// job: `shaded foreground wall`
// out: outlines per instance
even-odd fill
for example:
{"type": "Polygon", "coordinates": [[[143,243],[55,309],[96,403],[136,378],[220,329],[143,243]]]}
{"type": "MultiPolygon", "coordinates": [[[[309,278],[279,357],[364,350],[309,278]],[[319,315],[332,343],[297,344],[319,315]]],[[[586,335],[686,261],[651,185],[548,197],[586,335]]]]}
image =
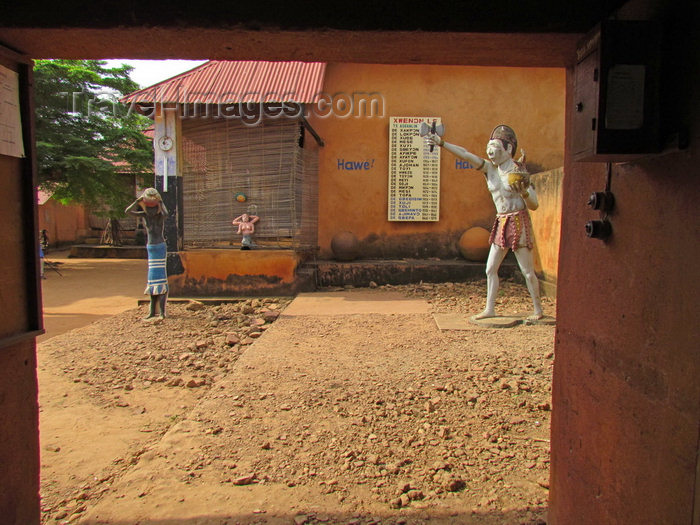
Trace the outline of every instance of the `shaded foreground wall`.
{"type": "MultiPolygon", "coordinates": [[[[30,123],[32,116],[29,89],[31,82],[31,69],[25,59],[0,46],[0,65],[18,73],[20,111],[25,158],[0,154],[0,254],[0,328],[0,524],[22,525],[39,523],[39,440],[35,337],[42,333],[40,289],[38,275],[38,224],[36,212],[35,174],[32,163],[34,157],[30,123]]],[[[12,114],[8,110],[3,116],[12,114]]]]}
{"type": "MultiPolygon", "coordinates": [[[[697,103],[689,103],[700,88],[697,69],[681,83],[672,75],[667,78],[682,91],[672,98],[680,99],[680,116],[690,130],[690,148],[612,167],[611,189],[616,198],[616,208],[611,217],[613,236],[607,243],[585,237],[584,224],[598,215],[585,205],[589,194],[606,188],[606,165],[601,163],[574,163],[567,157],[558,288],[558,306],[553,387],[550,523],[554,525],[619,524],[700,524],[700,502],[698,490],[698,454],[700,411],[700,338],[698,330],[698,274],[700,210],[700,191],[697,180],[700,157],[700,116],[697,103]]],[[[568,108],[575,107],[570,96],[568,108]]]]}
{"type": "Polygon", "coordinates": [[[529,163],[538,164],[537,172],[563,166],[565,69],[473,67],[461,66],[348,64],[330,63],[327,68],[324,90],[327,94],[380,93],[384,99],[383,116],[351,115],[346,118],[329,117],[308,119],[325,142],[319,156],[319,242],[321,258],[333,257],[329,244],[336,233],[350,230],[360,239],[360,258],[399,258],[460,257],[456,243],[463,232],[473,226],[491,227],[496,212],[481,172],[460,166],[454,156],[443,150],[441,156],[440,220],[436,222],[391,222],[387,221],[389,133],[389,116],[440,116],[446,128],[445,138],[483,157],[492,128],[505,122],[515,128],[520,146],[526,150],[529,163]],[[368,161],[368,169],[351,170],[340,168],[344,161],[368,161]]]}
{"type": "Polygon", "coordinates": [[[30,524],[39,523],[39,449],[38,414],[35,343],[33,339],[6,347],[0,348],[0,444],[0,524],[30,524]]]}

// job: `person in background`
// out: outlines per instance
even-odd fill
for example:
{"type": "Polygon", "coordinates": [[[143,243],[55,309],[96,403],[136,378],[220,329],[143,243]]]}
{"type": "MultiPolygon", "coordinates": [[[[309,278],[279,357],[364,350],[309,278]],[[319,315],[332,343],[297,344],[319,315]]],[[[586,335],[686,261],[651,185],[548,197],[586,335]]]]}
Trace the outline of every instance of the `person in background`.
{"type": "Polygon", "coordinates": [[[42,279],[46,279],[45,273],[44,270],[44,251],[43,244],[41,241],[39,244],[39,249],[40,271],[40,278],[42,279]]]}

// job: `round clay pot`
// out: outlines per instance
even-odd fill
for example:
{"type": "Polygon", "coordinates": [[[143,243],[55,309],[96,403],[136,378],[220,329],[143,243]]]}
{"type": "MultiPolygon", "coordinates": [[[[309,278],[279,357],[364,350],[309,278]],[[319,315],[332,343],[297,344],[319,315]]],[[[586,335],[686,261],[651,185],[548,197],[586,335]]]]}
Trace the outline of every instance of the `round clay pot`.
{"type": "Polygon", "coordinates": [[[353,233],[346,231],[340,232],[334,235],[331,241],[331,246],[335,259],[342,261],[350,261],[355,259],[359,254],[359,242],[357,238],[353,233]]]}
{"type": "Polygon", "coordinates": [[[156,207],[160,204],[158,199],[151,199],[144,197],[142,200],[145,206],[152,207],[156,207]]]}
{"type": "Polygon", "coordinates": [[[486,262],[490,249],[489,236],[490,238],[490,232],[484,228],[478,226],[467,229],[463,234],[458,243],[460,252],[465,259],[476,262],[486,262]]]}

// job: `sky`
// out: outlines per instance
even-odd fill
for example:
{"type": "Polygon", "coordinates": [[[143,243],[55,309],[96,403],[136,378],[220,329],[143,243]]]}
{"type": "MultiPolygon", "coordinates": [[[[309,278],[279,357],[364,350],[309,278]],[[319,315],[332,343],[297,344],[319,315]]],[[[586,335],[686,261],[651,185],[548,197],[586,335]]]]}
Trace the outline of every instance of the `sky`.
{"type": "Polygon", "coordinates": [[[130,78],[139,84],[142,89],[189,70],[205,62],[204,60],[199,61],[187,60],[138,60],[116,59],[109,59],[107,62],[108,67],[114,67],[124,63],[131,65],[135,68],[130,75],[130,78]]]}

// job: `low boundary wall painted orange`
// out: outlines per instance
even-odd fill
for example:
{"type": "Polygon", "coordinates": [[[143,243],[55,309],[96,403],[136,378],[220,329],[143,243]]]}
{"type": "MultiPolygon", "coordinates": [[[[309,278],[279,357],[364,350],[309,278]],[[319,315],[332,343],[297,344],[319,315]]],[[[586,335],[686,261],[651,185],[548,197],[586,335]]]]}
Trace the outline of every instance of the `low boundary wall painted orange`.
{"type": "Polygon", "coordinates": [[[288,295],[296,292],[297,280],[297,269],[302,259],[301,255],[290,250],[253,250],[203,249],[169,254],[169,274],[168,278],[171,296],[215,296],[238,295],[288,295]]]}

